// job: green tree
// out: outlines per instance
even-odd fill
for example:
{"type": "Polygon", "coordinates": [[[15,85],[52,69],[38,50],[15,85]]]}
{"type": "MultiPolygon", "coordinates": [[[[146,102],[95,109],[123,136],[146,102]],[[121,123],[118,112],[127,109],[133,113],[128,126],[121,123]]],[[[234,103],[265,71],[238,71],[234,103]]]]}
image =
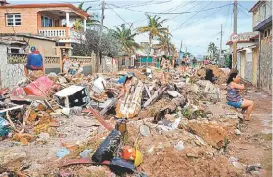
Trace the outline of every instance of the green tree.
{"type": "Polygon", "coordinates": [[[159,50],[166,52],[173,53],[177,50],[176,49],[175,45],[171,43],[171,37],[165,34],[164,33],[163,38],[158,37],[158,38],[159,43],[157,44],[155,44],[154,43],[153,48],[157,49],[161,49],[159,50]]]}
{"type": "MultiPolygon", "coordinates": [[[[93,25],[98,25],[100,22],[97,20],[92,19],[92,17],[88,17],[86,22],[86,26],[89,27],[93,25]]],[[[93,6],[89,6],[86,8],[82,7],[84,6],[84,2],[81,2],[78,7],[80,9],[87,13],[88,13],[88,12],[92,7],[93,6]]],[[[79,20],[81,24],[82,27],[83,23],[81,20],[79,20]]]]}
{"type": "Polygon", "coordinates": [[[111,30],[112,32],[113,37],[117,39],[121,45],[121,52],[128,54],[132,54],[136,49],[140,47],[138,43],[136,43],[134,38],[137,34],[136,33],[132,33],[131,29],[131,25],[130,28],[128,28],[123,24],[122,23],[121,28],[117,26],[115,30],[111,30]]]}
{"type": "Polygon", "coordinates": [[[149,33],[149,53],[150,53],[152,42],[152,40],[156,37],[160,37],[158,38],[164,39],[164,33],[165,35],[169,33],[168,30],[168,28],[164,27],[163,28],[163,23],[167,20],[165,19],[161,20],[161,17],[157,16],[158,15],[153,16],[146,14],[148,21],[148,25],[146,26],[139,27],[137,28],[137,32],[142,33],[149,33]]]}
{"type": "Polygon", "coordinates": [[[208,51],[210,59],[215,59],[213,58],[217,57],[218,54],[218,50],[216,45],[212,42],[210,42],[210,44],[208,46],[208,51]]]}

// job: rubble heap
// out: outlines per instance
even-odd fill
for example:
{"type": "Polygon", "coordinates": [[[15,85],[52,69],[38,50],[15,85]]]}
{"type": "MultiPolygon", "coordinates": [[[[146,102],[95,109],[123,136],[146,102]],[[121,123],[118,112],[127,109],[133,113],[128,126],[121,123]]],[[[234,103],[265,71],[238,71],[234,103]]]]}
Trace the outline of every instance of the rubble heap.
{"type": "MultiPolygon", "coordinates": [[[[102,73],[86,76],[79,74],[75,76],[51,73],[46,76],[33,77],[22,82],[16,87],[0,91],[1,98],[0,107],[0,136],[2,140],[0,147],[0,175],[10,174],[26,176],[56,175],[61,176],[87,176],[91,173],[101,176],[130,174],[142,176],[195,176],[202,173],[206,176],[237,176],[245,172],[230,163],[226,154],[229,142],[240,131],[239,112],[221,103],[222,94],[219,86],[207,80],[196,79],[196,75],[189,72],[184,73],[178,68],[169,72],[169,78],[166,85],[162,85],[162,72],[155,68],[147,68],[124,71],[117,73],[102,73]],[[105,166],[92,166],[100,164],[105,166]]],[[[209,65],[218,79],[217,83],[222,83],[226,75],[222,70],[209,65]]],[[[197,74],[202,78],[202,68],[197,74]]]]}

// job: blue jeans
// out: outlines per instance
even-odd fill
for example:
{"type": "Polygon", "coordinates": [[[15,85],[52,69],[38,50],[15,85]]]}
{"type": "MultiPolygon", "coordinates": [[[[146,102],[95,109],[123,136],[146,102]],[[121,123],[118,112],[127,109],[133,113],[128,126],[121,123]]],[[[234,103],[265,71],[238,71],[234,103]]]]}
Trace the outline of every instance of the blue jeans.
{"type": "Polygon", "coordinates": [[[241,108],[243,100],[241,100],[237,102],[227,101],[227,103],[228,105],[236,108],[241,108]]]}

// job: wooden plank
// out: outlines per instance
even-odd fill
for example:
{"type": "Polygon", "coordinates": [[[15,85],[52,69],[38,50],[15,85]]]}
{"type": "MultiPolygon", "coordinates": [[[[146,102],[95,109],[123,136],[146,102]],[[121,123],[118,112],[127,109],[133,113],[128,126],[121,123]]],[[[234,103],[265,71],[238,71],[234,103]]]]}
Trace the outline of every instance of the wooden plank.
{"type": "Polygon", "coordinates": [[[144,85],[144,87],[150,99],[152,97],[150,92],[147,86],[148,85],[144,85]]]}
{"type": "Polygon", "coordinates": [[[116,98],[114,98],[109,105],[102,110],[100,112],[101,115],[103,115],[111,108],[117,103],[118,99],[116,98]]]}
{"type": "Polygon", "coordinates": [[[12,110],[18,109],[22,109],[23,107],[23,105],[18,105],[20,106],[15,106],[11,108],[5,109],[0,111],[0,113],[2,113],[12,110]]]}
{"type": "Polygon", "coordinates": [[[89,111],[90,109],[90,113],[92,113],[95,118],[107,129],[110,131],[112,131],[114,129],[109,123],[105,121],[103,117],[102,117],[98,111],[90,106],[89,111]]]}
{"type": "Polygon", "coordinates": [[[152,97],[145,102],[143,106],[145,108],[151,104],[153,103],[151,102],[154,102],[160,95],[161,97],[161,95],[167,88],[168,87],[165,87],[161,88],[154,93],[152,97]]]}

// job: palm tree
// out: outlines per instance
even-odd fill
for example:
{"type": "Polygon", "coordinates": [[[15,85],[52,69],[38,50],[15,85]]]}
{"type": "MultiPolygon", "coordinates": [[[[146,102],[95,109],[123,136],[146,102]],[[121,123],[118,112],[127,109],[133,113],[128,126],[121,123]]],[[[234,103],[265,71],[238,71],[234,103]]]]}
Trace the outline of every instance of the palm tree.
{"type": "Polygon", "coordinates": [[[213,42],[210,42],[209,46],[208,47],[208,52],[210,56],[210,59],[212,59],[216,56],[214,55],[217,55],[217,52],[218,50],[216,46],[213,42]]]}
{"type": "MultiPolygon", "coordinates": [[[[86,22],[86,26],[89,27],[93,25],[98,25],[100,22],[97,20],[91,19],[89,16],[86,22]]],[[[87,13],[88,13],[88,12],[92,7],[93,6],[88,6],[88,7],[84,9],[83,6],[84,6],[84,2],[81,2],[78,7],[80,9],[87,13]]]]}
{"type": "MultiPolygon", "coordinates": [[[[151,48],[152,40],[156,37],[158,37],[162,39],[164,39],[164,33],[166,36],[169,32],[168,33],[168,28],[163,27],[163,23],[167,20],[165,19],[161,20],[161,17],[156,16],[158,15],[153,16],[146,14],[148,21],[148,25],[137,28],[137,32],[142,33],[149,33],[149,45],[151,50],[151,48]]],[[[146,63],[147,65],[147,60],[146,63]]]]}
{"type": "Polygon", "coordinates": [[[131,29],[131,25],[130,28],[128,28],[123,24],[122,23],[121,28],[117,26],[115,30],[112,30],[112,33],[113,37],[117,39],[120,43],[122,47],[121,48],[121,52],[128,54],[132,54],[135,50],[136,49],[140,47],[138,43],[136,43],[134,38],[136,35],[136,33],[132,33],[131,29]]]}
{"type": "Polygon", "coordinates": [[[171,39],[172,38],[167,35],[165,33],[163,38],[158,37],[160,38],[158,38],[159,42],[158,44],[154,44],[153,47],[153,48],[157,49],[161,49],[159,50],[170,53],[174,53],[176,49],[175,45],[170,42],[171,39]]]}
{"type": "Polygon", "coordinates": [[[73,25],[73,28],[77,31],[81,31],[83,29],[82,22],[81,20],[77,19],[73,25]]]}
{"type": "Polygon", "coordinates": [[[92,7],[93,6],[88,6],[85,10],[84,7],[83,9],[84,1],[80,3],[78,7],[80,9],[86,12],[88,12],[92,7]]]}

